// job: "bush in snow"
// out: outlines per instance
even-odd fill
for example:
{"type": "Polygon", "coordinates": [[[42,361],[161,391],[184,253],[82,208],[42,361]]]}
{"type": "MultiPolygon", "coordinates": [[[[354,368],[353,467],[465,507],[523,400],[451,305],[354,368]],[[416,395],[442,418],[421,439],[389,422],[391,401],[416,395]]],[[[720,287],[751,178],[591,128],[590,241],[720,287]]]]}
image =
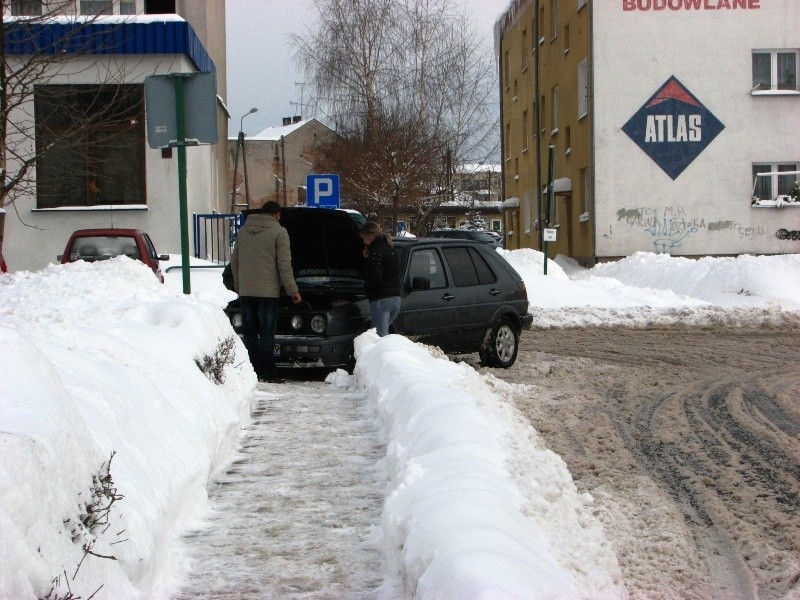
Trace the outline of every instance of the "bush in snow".
{"type": "Polygon", "coordinates": [[[235,350],[235,341],[233,336],[229,336],[218,344],[213,354],[204,356],[199,359],[194,360],[200,370],[215,384],[220,385],[224,383],[224,372],[225,366],[234,362],[235,350]]]}

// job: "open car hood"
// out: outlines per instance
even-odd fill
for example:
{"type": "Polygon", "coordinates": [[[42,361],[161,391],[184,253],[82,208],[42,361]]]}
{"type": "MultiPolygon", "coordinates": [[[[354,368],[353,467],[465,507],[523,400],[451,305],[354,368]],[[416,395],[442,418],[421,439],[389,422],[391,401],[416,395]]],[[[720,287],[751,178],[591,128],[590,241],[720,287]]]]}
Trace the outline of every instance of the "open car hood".
{"type": "MultiPolygon", "coordinates": [[[[303,287],[304,282],[328,280],[332,283],[350,280],[344,287],[352,288],[356,279],[363,288],[363,241],[359,234],[359,226],[348,212],[340,210],[300,207],[288,207],[282,209],[280,223],[287,229],[291,243],[292,265],[299,287],[303,287]]],[[[258,211],[247,211],[250,214],[258,211]]]]}

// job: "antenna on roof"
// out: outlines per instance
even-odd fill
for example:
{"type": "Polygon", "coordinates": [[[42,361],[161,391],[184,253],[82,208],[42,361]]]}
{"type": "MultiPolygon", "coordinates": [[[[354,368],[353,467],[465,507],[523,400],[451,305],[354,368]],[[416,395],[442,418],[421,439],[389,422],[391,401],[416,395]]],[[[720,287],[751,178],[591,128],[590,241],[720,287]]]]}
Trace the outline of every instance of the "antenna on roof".
{"type": "Polygon", "coordinates": [[[306,82],[294,82],[294,85],[300,87],[300,102],[290,102],[291,105],[299,108],[298,112],[301,117],[305,113],[304,92],[306,86],[311,85],[306,82]]]}

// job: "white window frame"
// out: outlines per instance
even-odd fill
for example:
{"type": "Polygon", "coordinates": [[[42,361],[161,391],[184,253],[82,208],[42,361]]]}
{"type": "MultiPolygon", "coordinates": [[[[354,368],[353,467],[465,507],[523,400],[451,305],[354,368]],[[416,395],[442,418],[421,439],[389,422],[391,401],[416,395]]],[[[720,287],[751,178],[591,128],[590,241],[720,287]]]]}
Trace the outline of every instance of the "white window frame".
{"type": "Polygon", "coordinates": [[[755,82],[755,72],[751,72],[752,78],[752,87],[751,94],[757,95],[796,94],[800,94],[800,49],[792,48],[784,48],[780,49],[754,49],[752,52],[753,59],[757,54],[770,56],[770,81],[768,89],[755,82]],[[778,62],[778,56],[782,54],[794,54],[795,60],[795,66],[794,75],[795,81],[794,88],[788,89],[779,89],[778,62]]]}

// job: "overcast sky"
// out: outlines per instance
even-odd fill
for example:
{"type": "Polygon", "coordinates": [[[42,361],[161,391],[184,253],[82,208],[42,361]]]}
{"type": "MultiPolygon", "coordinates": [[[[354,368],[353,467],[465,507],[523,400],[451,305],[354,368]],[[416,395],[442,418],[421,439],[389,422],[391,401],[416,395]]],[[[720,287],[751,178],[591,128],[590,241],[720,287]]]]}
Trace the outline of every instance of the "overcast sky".
{"type": "MultiPolygon", "coordinates": [[[[308,99],[308,91],[303,91],[301,75],[293,63],[293,48],[288,36],[305,32],[314,13],[311,0],[228,0],[226,4],[227,36],[227,79],[228,93],[227,104],[231,114],[229,136],[236,137],[241,123],[246,134],[253,135],[268,127],[281,125],[281,118],[301,113],[300,103],[308,99]],[[241,119],[254,106],[258,112],[241,119]]],[[[453,0],[454,4],[464,7],[465,12],[474,22],[479,33],[485,34],[487,52],[492,52],[492,31],[495,20],[509,4],[510,0],[453,0]]],[[[315,115],[301,114],[306,117],[315,115]]]]}

